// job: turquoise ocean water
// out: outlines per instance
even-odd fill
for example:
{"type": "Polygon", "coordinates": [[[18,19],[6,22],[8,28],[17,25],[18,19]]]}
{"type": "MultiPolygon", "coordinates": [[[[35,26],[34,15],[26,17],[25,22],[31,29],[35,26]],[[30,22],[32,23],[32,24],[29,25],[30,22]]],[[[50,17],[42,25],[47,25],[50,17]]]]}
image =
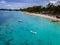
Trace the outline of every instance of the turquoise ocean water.
{"type": "Polygon", "coordinates": [[[0,11],[0,45],[60,45],[60,24],[56,25],[56,23],[54,23],[44,18],[39,18],[41,17],[27,15],[20,12],[12,11],[0,11]],[[30,31],[32,30],[38,33],[34,34],[31,32],[30,31]]]}

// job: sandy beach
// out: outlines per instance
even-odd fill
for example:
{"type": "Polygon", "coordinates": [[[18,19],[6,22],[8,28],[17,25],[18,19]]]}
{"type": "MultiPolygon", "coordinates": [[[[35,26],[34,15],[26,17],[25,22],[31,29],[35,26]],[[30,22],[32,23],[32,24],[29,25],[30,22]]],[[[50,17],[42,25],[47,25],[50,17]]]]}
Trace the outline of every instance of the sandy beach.
{"type": "Polygon", "coordinates": [[[46,18],[53,21],[57,21],[57,19],[60,23],[60,19],[57,18],[53,16],[50,16],[46,14],[47,15],[43,14],[38,14],[34,13],[24,12],[20,11],[23,13],[33,16],[40,16],[38,17],[46,18]]]}

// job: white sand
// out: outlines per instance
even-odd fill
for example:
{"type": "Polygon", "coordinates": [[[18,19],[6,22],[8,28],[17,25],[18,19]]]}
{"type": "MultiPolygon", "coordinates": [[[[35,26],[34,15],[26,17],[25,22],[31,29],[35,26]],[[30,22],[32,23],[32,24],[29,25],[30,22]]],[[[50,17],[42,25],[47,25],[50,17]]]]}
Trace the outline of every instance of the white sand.
{"type": "Polygon", "coordinates": [[[45,18],[56,21],[57,19],[60,23],[60,19],[57,18],[53,16],[49,16],[44,14],[39,14],[33,13],[25,12],[21,12],[23,13],[34,16],[38,16],[44,18],[45,18]]]}

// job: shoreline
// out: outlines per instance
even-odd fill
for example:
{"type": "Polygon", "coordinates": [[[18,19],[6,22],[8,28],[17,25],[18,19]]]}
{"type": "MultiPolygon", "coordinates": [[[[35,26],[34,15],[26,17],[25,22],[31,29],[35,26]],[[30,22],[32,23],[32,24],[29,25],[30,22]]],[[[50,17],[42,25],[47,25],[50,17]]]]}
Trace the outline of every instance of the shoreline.
{"type": "Polygon", "coordinates": [[[53,21],[60,22],[60,19],[57,18],[53,16],[49,16],[48,14],[42,14],[32,13],[23,11],[19,11],[21,12],[32,16],[37,16],[48,19],[53,21]]]}

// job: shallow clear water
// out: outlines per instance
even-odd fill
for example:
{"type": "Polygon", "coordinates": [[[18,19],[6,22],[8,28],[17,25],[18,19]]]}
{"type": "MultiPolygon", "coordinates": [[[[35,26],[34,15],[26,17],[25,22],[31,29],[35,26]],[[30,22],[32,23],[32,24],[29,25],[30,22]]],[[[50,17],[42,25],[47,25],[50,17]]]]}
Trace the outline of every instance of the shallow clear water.
{"type": "Polygon", "coordinates": [[[60,45],[60,24],[58,25],[57,25],[54,23],[44,18],[39,18],[41,17],[27,15],[20,12],[13,11],[9,12],[11,11],[0,11],[0,45],[60,45]],[[31,32],[30,31],[32,30],[38,33],[34,34],[31,32]]]}

